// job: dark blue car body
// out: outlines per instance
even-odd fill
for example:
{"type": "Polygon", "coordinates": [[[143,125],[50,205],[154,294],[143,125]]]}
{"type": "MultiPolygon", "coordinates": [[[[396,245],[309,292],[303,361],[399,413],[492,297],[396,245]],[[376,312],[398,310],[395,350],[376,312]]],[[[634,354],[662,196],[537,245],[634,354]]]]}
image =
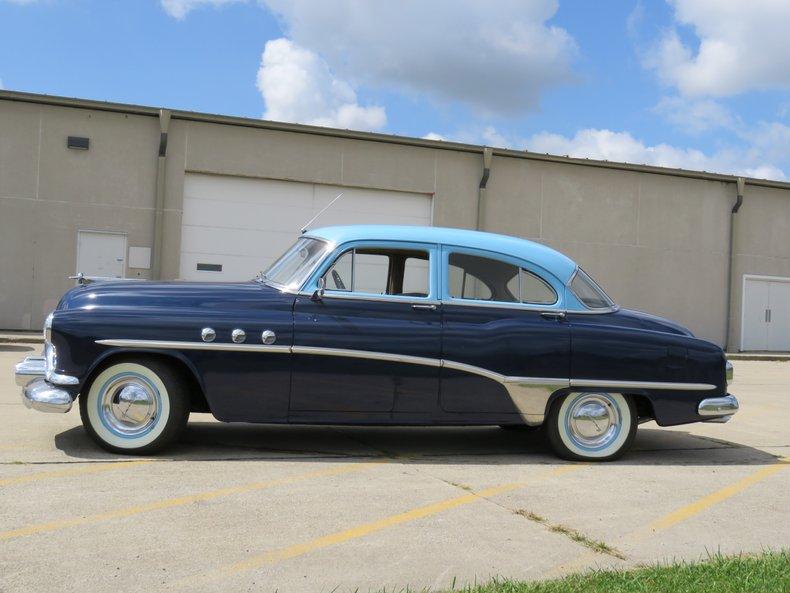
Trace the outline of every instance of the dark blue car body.
{"type": "Polygon", "coordinates": [[[701,401],[727,396],[726,360],[722,349],[668,320],[611,306],[599,311],[587,310],[569,289],[577,265],[545,247],[511,238],[491,242],[484,233],[429,229],[404,231],[398,227],[336,227],[314,231],[308,235],[327,241],[326,254],[299,286],[281,286],[262,279],[230,283],[155,282],[115,281],[76,286],[63,296],[52,318],[51,340],[57,355],[53,374],[77,378],[75,384],[58,386],[76,399],[98,369],[117,356],[146,353],[168,360],[186,371],[193,383],[191,409],[211,413],[219,420],[230,422],[434,425],[540,424],[555,399],[584,388],[617,391],[635,398],[640,420],[651,418],[663,426],[711,420],[715,415],[701,413],[701,401]],[[437,286],[426,297],[388,297],[324,293],[318,280],[339,253],[358,243],[428,245],[437,253],[430,270],[437,286]],[[500,253],[546,278],[560,298],[552,306],[521,306],[447,298],[444,250],[448,245],[483,253],[500,253]],[[242,328],[247,338],[241,343],[233,342],[232,331],[242,328]],[[267,345],[260,337],[264,331],[274,332],[277,341],[267,345]],[[201,340],[201,329],[212,328],[214,340],[201,340]]]}

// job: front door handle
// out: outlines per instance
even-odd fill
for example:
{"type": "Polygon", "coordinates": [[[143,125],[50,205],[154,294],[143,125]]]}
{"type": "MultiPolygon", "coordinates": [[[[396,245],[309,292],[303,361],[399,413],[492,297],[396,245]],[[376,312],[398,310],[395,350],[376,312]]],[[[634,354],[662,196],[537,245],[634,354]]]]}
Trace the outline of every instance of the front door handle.
{"type": "Polygon", "coordinates": [[[436,310],[437,306],[434,304],[412,304],[412,308],[415,310],[436,310]]]}
{"type": "Polygon", "coordinates": [[[559,321],[565,320],[567,314],[563,311],[559,311],[555,312],[551,311],[545,311],[541,313],[541,317],[547,319],[551,319],[559,321]]]}

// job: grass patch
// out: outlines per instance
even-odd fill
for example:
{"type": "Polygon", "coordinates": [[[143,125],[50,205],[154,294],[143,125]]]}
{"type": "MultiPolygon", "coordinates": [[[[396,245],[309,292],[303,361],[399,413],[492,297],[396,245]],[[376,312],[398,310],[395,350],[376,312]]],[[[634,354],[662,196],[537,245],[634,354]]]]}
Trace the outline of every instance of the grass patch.
{"type": "Polygon", "coordinates": [[[531,521],[539,523],[545,526],[553,533],[558,533],[587,548],[597,553],[604,554],[625,561],[626,557],[622,552],[600,540],[594,540],[575,530],[566,526],[559,524],[551,524],[545,518],[530,511],[519,509],[513,512],[531,521]]]}
{"type": "Polygon", "coordinates": [[[571,575],[561,579],[539,582],[524,582],[505,580],[496,580],[486,584],[460,589],[464,593],[781,593],[790,591],[790,549],[751,556],[745,555],[730,557],[715,555],[705,562],[662,564],[625,571],[603,570],[571,575]]]}

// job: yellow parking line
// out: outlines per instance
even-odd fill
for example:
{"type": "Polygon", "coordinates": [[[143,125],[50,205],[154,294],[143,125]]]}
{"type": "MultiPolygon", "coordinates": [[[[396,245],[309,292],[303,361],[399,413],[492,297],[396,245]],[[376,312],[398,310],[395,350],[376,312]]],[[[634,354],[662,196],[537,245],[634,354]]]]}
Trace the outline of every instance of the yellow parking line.
{"type": "Polygon", "coordinates": [[[366,536],[394,526],[424,518],[493,496],[525,487],[537,480],[560,475],[579,469],[583,464],[563,466],[538,476],[530,481],[510,483],[485,489],[416,508],[397,514],[280,549],[272,550],[225,567],[220,568],[210,573],[182,580],[176,583],[183,586],[196,582],[213,580],[227,574],[254,569],[269,564],[304,555],[317,550],[366,536]]]}
{"type": "Polygon", "coordinates": [[[6,486],[19,484],[51,478],[66,477],[98,473],[147,464],[155,462],[152,460],[135,460],[137,461],[102,463],[93,463],[87,466],[59,470],[47,471],[23,475],[10,478],[0,479],[0,486],[6,486]]]}
{"type": "MultiPolygon", "coordinates": [[[[790,458],[782,458],[773,464],[763,468],[729,485],[675,510],[625,535],[618,540],[618,548],[622,550],[624,545],[632,545],[694,516],[716,504],[720,503],[788,467],[790,463],[790,458]]],[[[586,567],[590,561],[600,558],[596,553],[586,552],[568,562],[561,563],[543,575],[543,578],[552,578],[576,569],[586,567]]]]}
{"type": "Polygon", "coordinates": [[[676,510],[653,522],[648,526],[649,530],[654,531],[663,530],[692,517],[708,508],[737,494],[749,487],[780,471],[788,466],[788,460],[783,458],[779,462],[764,468],[734,483],[676,510]]]}
{"type": "Polygon", "coordinates": [[[70,518],[44,523],[34,524],[0,533],[0,540],[6,540],[111,520],[123,518],[153,511],[157,511],[215,499],[227,496],[246,493],[281,485],[290,484],[314,478],[331,476],[360,471],[380,465],[385,461],[363,463],[345,464],[338,467],[319,470],[282,478],[230,487],[174,498],[166,499],[144,504],[91,515],[70,518]]]}

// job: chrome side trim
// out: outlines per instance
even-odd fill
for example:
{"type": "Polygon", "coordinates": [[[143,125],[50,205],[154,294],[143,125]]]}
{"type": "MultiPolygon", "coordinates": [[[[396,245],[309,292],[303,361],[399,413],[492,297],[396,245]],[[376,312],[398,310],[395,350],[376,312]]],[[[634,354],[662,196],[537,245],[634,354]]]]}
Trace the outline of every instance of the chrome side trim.
{"type": "Polygon", "coordinates": [[[434,367],[441,367],[443,362],[439,359],[428,358],[406,355],[367,351],[305,346],[292,346],[291,351],[295,354],[319,355],[345,357],[396,362],[434,367]]]}
{"type": "Polygon", "coordinates": [[[30,356],[15,365],[15,381],[17,386],[25,387],[32,379],[45,376],[46,371],[46,361],[44,356],[30,356]]]}
{"type": "Polygon", "coordinates": [[[441,366],[448,369],[461,371],[482,376],[501,383],[504,383],[508,377],[499,373],[475,366],[459,362],[447,360],[441,360],[441,366]]]}
{"type": "Polygon", "coordinates": [[[254,344],[216,343],[173,341],[141,340],[134,339],[105,339],[101,340],[95,340],[97,344],[109,346],[122,347],[162,349],[212,350],[215,351],[248,351],[278,353],[287,354],[291,352],[290,346],[254,344]]]}
{"type": "Polygon", "coordinates": [[[725,364],[725,371],[726,383],[728,384],[733,381],[734,373],[734,368],[732,363],[728,359],[725,364]]]}
{"type": "Polygon", "coordinates": [[[484,368],[455,361],[373,351],[307,346],[284,346],[245,344],[140,340],[108,340],[96,340],[98,344],[109,346],[169,349],[185,349],[227,351],[245,351],[343,357],[405,363],[460,371],[484,377],[502,384],[506,389],[527,424],[534,425],[543,423],[547,403],[550,397],[556,390],[570,387],[603,388],[608,390],[629,389],[653,389],[687,391],[699,391],[715,389],[715,385],[695,383],[621,381],[605,380],[508,376],[484,368]]]}
{"type": "MultiPolygon", "coordinates": [[[[728,417],[736,413],[739,409],[739,404],[737,398],[729,394],[724,397],[710,398],[702,400],[698,406],[698,414],[701,416],[724,416],[728,417]]],[[[727,420],[721,420],[723,423],[727,420]]]]}
{"type": "Polygon", "coordinates": [[[570,384],[571,387],[607,388],[616,389],[641,389],[664,390],[689,391],[705,391],[715,389],[716,385],[701,383],[657,382],[643,381],[628,381],[585,379],[571,379],[570,384]]]}
{"type": "Polygon", "coordinates": [[[71,408],[73,401],[70,394],[66,391],[50,385],[42,378],[38,378],[29,382],[22,390],[22,398],[24,405],[28,408],[44,412],[64,413],[68,412],[71,408]]]}

